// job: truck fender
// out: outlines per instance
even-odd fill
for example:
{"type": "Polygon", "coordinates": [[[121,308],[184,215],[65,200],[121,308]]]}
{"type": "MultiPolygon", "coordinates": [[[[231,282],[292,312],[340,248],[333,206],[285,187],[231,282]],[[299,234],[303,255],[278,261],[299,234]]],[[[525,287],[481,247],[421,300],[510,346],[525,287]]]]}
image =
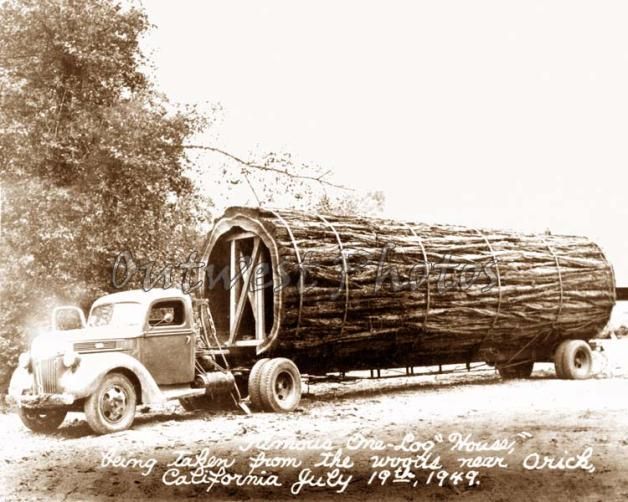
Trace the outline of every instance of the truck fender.
{"type": "Polygon", "coordinates": [[[78,366],[73,372],[69,371],[62,377],[61,383],[66,392],[72,394],[77,399],[88,397],[95,391],[106,374],[115,370],[125,370],[132,373],[138,379],[141,389],[141,400],[143,404],[160,404],[166,402],[165,398],[151,374],[140,361],[128,354],[117,352],[98,353],[96,357],[91,357],[87,354],[81,356],[81,360],[78,366]]]}
{"type": "Polygon", "coordinates": [[[8,390],[8,396],[12,398],[18,398],[22,395],[24,391],[32,388],[33,384],[33,374],[26,369],[22,367],[17,367],[12,374],[8,390]]]}

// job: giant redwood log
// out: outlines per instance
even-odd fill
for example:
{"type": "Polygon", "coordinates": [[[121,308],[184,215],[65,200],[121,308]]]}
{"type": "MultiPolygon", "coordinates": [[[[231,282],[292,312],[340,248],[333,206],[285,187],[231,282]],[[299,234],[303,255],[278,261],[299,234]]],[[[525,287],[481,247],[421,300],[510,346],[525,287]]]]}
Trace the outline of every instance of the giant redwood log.
{"type": "MultiPolygon", "coordinates": [[[[370,218],[234,207],[227,210],[215,225],[205,245],[203,257],[207,267],[203,295],[207,297],[220,340],[235,347],[255,345],[256,354],[284,355],[294,359],[308,371],[323,371],[486,360],[494,362],[505,358],[547,360],[561,339],[591,339],[606,325],[615,301],[615,286],[612,268],[600,248],[586,237],[546,234],[531,234],[370,218]],[[258,237],[263,251],[255,265],[268,281],[254,281],[258,288],[264,287],[266,318],[262,336],[256,339],[253,313],[239,328],[243,333],[229,342],[230,317],[236,309],[229,309],[228,280],[237,271],[229,257],[229,241],[234,235],[258,237]]],[[[253,254],[250,246],[243,245],[241,255],[253,254]]]]}

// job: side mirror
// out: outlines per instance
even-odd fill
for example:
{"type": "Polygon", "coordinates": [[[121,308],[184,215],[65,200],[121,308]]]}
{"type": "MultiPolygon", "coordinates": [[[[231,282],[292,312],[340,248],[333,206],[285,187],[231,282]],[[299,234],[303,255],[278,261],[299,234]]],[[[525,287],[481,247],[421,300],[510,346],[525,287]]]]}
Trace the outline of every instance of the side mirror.
{"type": "Polygon", "coordinates": [[[86,326],[86,322],[84,314],[82,310],[75,306],[61,306],[53,309],[51,326],[53,330],[60,330],[58,331],[73,329],[81,329],[86,326]]]}

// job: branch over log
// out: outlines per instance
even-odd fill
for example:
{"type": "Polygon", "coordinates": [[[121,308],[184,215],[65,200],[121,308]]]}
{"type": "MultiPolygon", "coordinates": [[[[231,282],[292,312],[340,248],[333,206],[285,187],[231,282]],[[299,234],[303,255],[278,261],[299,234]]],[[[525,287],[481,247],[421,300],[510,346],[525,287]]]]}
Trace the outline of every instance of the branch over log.
{"type": "Polygon", "coordinates": [[[354,190],[343,185],[332,183],[324,178],[331,173],[331,169],[318,176],[314,176],[295,173],[288,170],[263,165],[250,161],[245,160],[222,149],[215,147],[203,145],[192,145],[186,144],[180,146],[185,149],[193,149],[209,151],[220,154],[248,168],[266,172],[270,172],[286,176],[297,179],[301,179],[316,182],[320,184],[348,191],[354,190]]]}

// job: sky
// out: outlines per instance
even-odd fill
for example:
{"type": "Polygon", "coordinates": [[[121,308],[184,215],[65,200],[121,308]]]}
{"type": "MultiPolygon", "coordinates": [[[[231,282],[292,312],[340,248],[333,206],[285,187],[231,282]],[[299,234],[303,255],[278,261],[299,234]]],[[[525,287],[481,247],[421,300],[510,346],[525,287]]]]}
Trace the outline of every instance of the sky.
{"type": "Polygon", "coordinates": [[[289,151],[302,160],[333,170],[330,179],[365,191],[380,190],[386,194],[385,215],[417,221],[463,224],[468,226],[586,235],[600,244],[614,266],[618,285],[628,286],[628,174],[628,2],[530,1],[365,2],[295,1],[237,2],[144,0],[144,6],[154,27],[143,45],[151,54],[157,86],[174,102],[196,104],[206,109],[217,102],[222,106],[221,119],[203,140],[247,159],[268,151],[289,151]]]}

